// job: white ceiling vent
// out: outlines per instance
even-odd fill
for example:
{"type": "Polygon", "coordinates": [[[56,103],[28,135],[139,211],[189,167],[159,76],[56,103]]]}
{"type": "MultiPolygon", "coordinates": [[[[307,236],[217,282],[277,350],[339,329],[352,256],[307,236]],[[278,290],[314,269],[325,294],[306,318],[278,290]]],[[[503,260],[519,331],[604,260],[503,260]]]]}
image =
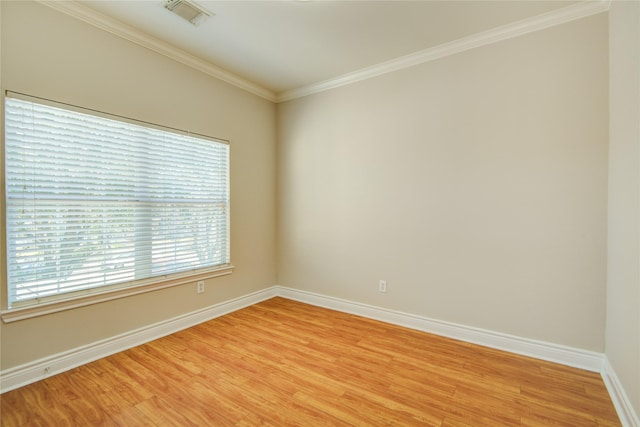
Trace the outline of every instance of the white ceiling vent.
{"type": "Polygon", "coordinates": [[[184,0],[167,0],[164,5],[166,9],[186,20],[195,26],[199,25],[207,19],[212,13],[206,11],[192,3],[184,0]]]}

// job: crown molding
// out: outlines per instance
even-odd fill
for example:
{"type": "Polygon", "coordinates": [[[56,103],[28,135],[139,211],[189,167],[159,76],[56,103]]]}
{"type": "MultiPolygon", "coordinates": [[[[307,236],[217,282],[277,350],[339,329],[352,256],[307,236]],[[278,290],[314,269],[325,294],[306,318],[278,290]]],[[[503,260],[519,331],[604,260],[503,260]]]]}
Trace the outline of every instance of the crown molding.
{"type": "Polygon", "coordinates": [[[611,0],[587,0],[553,11],[479,33],[342,75],[338,77],[283,92],[278,94],[210,63],[119,21],[98,12],[75,1],[35,0],[42,4],[163,55],[199,71],[265,99],[277,103],[291,100],[362,81],[371,78],[435,60],[469,50],[551,27],[596,14],[609,11],[611,0]]]}
{"type": "Polygon", "coordinates": [[[186,52],[172,45],[162,41],[130,26],[96,11],[75,1],[37,0],[38,2],[51,8],[80,20],[167,57],[206,74],[272,102],[277,100],[276,93],[258,85],[186,52]]]}
{"type": "Polygon", "coordinates": [[[392,72],[404,69],[472,49],[548,28],[610,10],[610,0],[592,0],[582,2],[559,9],[482,32],[411,54],[345,74],[338,77],[287,91],[278,94],[276,102],[283,102],[340,87],[392,72]]]}

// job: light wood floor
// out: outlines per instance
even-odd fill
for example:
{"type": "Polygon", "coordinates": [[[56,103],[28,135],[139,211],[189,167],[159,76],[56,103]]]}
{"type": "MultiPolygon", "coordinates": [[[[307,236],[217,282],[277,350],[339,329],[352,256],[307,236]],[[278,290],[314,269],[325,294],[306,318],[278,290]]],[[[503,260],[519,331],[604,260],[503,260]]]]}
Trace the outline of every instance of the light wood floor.
{"type": "Polygon", "coordinates": [[[456,341],[379,322],[278,298],[267,301],[161,339],[103,359],[1,395],[2,426],[112,425],[117,426],[285,426],[289,425],[312,426],[521,426],[619,426],[619,422],[601,377],[597,374],[456,341]]]}

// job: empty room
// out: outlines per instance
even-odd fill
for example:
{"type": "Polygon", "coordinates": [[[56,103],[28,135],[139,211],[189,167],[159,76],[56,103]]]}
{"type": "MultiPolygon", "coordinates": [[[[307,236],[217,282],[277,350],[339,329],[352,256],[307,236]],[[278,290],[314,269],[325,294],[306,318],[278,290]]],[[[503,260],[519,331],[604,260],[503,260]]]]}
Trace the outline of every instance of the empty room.
{"type": "Polygon", "coordinates": [[[640,1],[428,1],[0,0],[1,163],[0,234],[0,425],[4,426],[256,426],[640,426],[640,1]]]}

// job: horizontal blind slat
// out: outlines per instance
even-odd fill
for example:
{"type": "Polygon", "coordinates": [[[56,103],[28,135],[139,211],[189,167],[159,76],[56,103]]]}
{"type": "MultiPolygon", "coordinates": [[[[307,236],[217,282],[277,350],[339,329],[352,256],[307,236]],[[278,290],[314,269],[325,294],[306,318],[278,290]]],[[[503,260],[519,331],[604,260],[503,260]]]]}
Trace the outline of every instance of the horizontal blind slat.
{"type": "Polygon", "coordinates": [[[100,287],[145,278],[229,263],[229,145],[192,137],[8,97],[5,106],[5,170],[7,186],[7,219],[9,302],[26,301],[63,293],[100,287]]]}

